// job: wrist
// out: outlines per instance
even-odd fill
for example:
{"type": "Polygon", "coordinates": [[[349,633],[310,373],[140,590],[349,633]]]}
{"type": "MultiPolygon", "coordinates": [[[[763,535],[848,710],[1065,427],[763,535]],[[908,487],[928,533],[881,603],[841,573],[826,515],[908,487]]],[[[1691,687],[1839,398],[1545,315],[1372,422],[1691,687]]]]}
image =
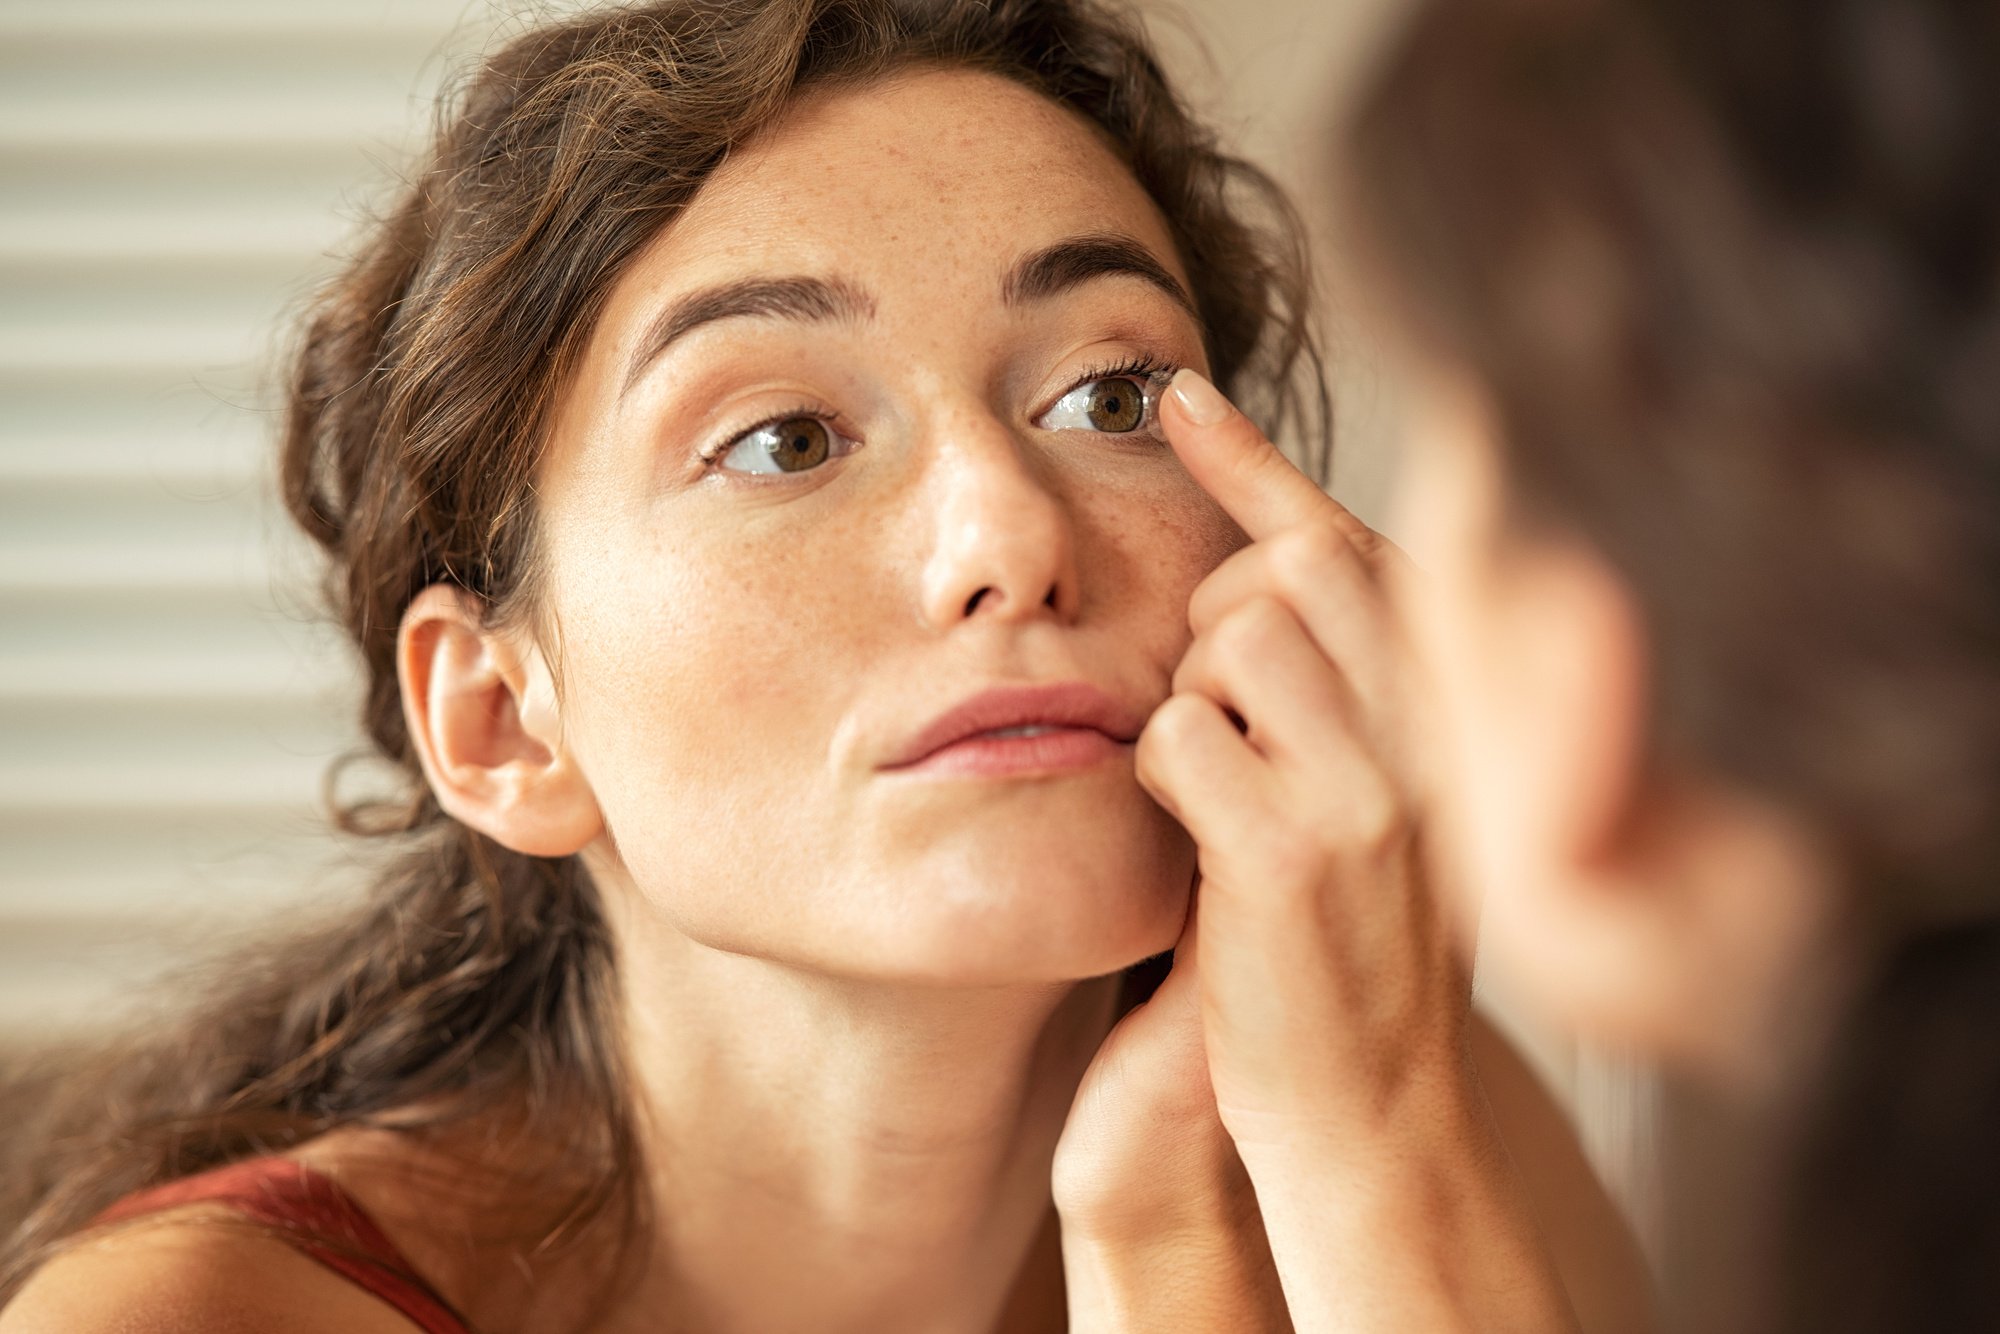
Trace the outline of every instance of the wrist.
{"type": "Polygon", "coordinates": [[[1065,1231],[1062,1244],[1070,1330],[1075,1334],[1136,1334],[1140,1331],[1202,1329],[1287,1332],[1291,1329],[1274,1265],[1258,1222],[1247,1228],[1185,1226],[1117,1240],[1065,1231]]]}
{"type": "Polygon", "coordinates": [[[1464,1061],[1442,1056],[1405,1072],[1392,1088],[1371,1090],[1366,1097],[1335,1098],[1300,1107],[1222,1105],[1217,1109],[1240,1162],[1261,1193],[1272,1185],[1283,1185],[1288,1173],[1307,1172],[1316,1180],[1340,1179],[1364,1186],[1373,1178],[1420,1164],[1459,1162],[1470,1149],[1483,1154],[1498,1145],[1498,1137],[1475,1075],[1464,1061]]]}
{"type": "Polygon", "coordinates": [[[1565,1293],[1513,1165],[1475,1087],[1472,1099],[1447,1098],[1356,1135],[1337,1137],[1308,1126],[1279,1129],[1269,1124],[1242,1152],[1300,1328],[1567,1331],[1576,1328],[1565,1293]]]}
{"type": "Polygon", "coordinates": [[[1065,1238],[1108,1250],[1145,1250],[1192,1244],[1240,1229],[1256,1212],[1254,1190],[1234,1145],[1211,1109],[1203,1125],[1157,1136],[1150,1152],[1141,1157],[1128,1150],[1115,1153],[1085,1152],[1082,1146],[1060,1146],[1052,1175],[1054,1201],[1065,1238]]]}
{"type": "Polygon", "coordinates": [[[1240,1163],[1234,1163],[1233,1181],[1214,1183],[1170,1197],[1150,1192],[1135,1192],[1126,1200],[1099,1198],[1086,1208],[1060,1206],[1057,1210],[1065,1243],[1107,1257],[1144,1257],[1177,1251],[1200,1250],[1256,1224],[1255,1188],[1240,1163]]]}
{"type": "Polygon", "coordinates": [[[1426,1237],[1450,1247],[1453,1236],[1482,1228],[1496,1199],[1512,1195],[1512,1167],[1489,1115],[1459,1097],[1440,1097],[1404,1106],[1398,1115],[1343,1131],[1317,1122],[1262,1123],[1241,1148],[1241,1162],[1265,1214],[1273,1218],[1314,1216],[1321,1226],[1362,1234],[1426,1237]]]}

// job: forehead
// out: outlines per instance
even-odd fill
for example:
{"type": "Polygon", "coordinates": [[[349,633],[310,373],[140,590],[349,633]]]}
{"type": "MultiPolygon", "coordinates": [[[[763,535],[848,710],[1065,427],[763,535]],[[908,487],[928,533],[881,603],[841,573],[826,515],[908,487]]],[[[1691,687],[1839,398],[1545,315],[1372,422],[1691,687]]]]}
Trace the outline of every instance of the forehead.
{"type": "Polygon", "coordinates": [[[1166,223],[1152,201],[1098,131],[1080,116],[1011,81],[985,72],[934,69],[903,73],[862,87],[807,94],[774,125],[729,155],[672,225],[642,255],[612,301],[607,322],[614,327],[666,295],[747,272],[838,273],[854,278],[890,306],[902,295],[931,300],[947,293],[997,302],[999,276],[1023,253],[1077,233],[1118,231],[1144,243],[1186,284],[1166,223]]]}

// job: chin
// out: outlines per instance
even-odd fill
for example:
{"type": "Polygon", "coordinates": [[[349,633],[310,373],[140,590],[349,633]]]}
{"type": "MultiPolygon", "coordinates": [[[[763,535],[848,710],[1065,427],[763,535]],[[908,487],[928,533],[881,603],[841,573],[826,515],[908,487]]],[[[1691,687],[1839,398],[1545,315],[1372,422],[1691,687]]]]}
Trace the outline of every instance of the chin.
{"type": "Polygon", "coordinates": [[[1089,824],[1045,822],[1038,833],[957,826],[950,837],[935,839],[897,879],[936,890],[909,906],[892,943],[884,932],[877,963],[906,970],[912,980],[966,986],[1069,982],[1115,972],[1174,947],[1184,924],[1196,865],[1194,846],[1178,825],[1148,801],[1144,810],[1102,811],[1089,824]]]}
{"type": "Polygon", "coordinates": [[[1129,779],[1109,790],[1015,789],[995,801],[971,802],[942,790],[937,801],[852,820],[789,840],[743,842],[631,839],[624,850],[635,861],[617,871],[677,934],[712,949],[862,983],[940,987],[993,987],[1067,984],[1116,972],[1174,947],[1184,924],[1197,861],[1193,840],[1129,779]]]}

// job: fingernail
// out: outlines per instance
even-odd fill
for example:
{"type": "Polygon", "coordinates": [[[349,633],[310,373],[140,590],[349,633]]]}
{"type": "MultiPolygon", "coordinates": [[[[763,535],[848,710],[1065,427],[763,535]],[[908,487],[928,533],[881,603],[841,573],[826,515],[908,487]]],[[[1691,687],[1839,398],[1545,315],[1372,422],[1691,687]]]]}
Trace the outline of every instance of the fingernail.
{"type": "Polygon", "coordinates": [[[1197,372],[1189,368],[1182,368],[1171,380],[1170,390],[1180,403],[1183,410],[1192,421],[1200,425],[1214,425],[1224,420],[1233,410],[1232,406],[1216,387],[1197,372]]]}

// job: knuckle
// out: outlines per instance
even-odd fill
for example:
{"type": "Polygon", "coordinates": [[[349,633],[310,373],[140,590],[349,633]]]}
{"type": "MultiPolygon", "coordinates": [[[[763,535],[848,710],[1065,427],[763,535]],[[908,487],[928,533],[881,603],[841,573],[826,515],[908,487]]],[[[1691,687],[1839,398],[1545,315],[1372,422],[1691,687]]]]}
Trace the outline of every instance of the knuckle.
{"type": "Polygon", "coordinates": [[[1357,554],[1350,541],[1330,523],[1321,522],[1301,525],[1275,539],[1270,559],[1273,581],[1289,593],[1297,594],[1320,588],[1343,567],[1352,567],[1357,554]]]}
{"type": "Polygon", "coordinates": [[[1225,567],[1201,581],[1190,596],[1188,604],[1188,622],[1191,632],[1198,637],[1214,624],[1227,609],[1227,585],[1234,572],[1225,567]]]}
{"type": "Polygon", "coordinates": [[[1200,690],[1209,679],[1210,673],[1208,662],[1211,651],[1209,641],[1205,639],[1198,639],[1193,643],[1177,665],[1171,679],[1171,694],[1168,700],[1169,705],[1178,695],[1200,690]]]}
{"type": "Polygon", "coordinates": [[[1247,600],[1217,624],[1208,637],[1211,652],[1226,669],[1236,669],[1256,662],[1265,656],[1287,613],[1274,599],[1259,595],[1247,600]]]}
{"type": "Polygon", "coordinates": [[[1413,827],[1407,805],[1389,782],[1378,773],[1371,773],[1350,784],[1341,801],[1340,840],[1356,852],[1374,858],[1399,849],[1410,837],[1413,827]]]}
{"type": "Polygon", "coordinates": [[[1176,760],[1186,749],[1186,723],[1183,717],[1184,709],[1176,704],[1185,696],[1175,695],[1157,709],[1139,736],[1134,751],[1135,777],[1148,791],[1158,794],[1170,790],[1176,760]]]}
{"type": "Polygon", "coordinates": [[[1212,671],[1227,674],[1252,650],[1248,642],[1250,628],[1240,612],[1225,618],[1213,627],[1203,639],[1205,660],[1212,665],[1212,671]]]}
{"type": "Polygon", "coordinates": [[[1374,529],[1363,527],[1355,537],[1355,546],[1372,567],[1379,568],[1406,560],[1405,553],[1392,541],[1374,529]]]}
{"type": "Polygon", "coordinates": [[[1156,709],[1139,739],[1137,754],[1156,763],[1184,749],[1199,724],[1204,702],[1192,693],[1178,692],[1172,695],[1156,709]]]}
{"type": "Polygon", "coordinates": [[[1267,643],[1273,635],[1281,633],[1294,617],[1288,605],[1276,596],[1260,595],[1247,600],[1242,610],[1242,616],[1251,628],[1259,645],[1267,643]]]}
{"type": "Polygon", "coordinates": [[[1189,598],[1188,609],[1190,626],[1197,635],[1224,617],[1240,603],[1246,590],[1254,589],[1264,581],[1259,568],[1265,554],[1259,546],[1253,545],[1236,551],[1198,582],[1189,598]]]}
{"type": "Polygon", "coordinates": [[[1164,787],[1167,756],[1162,754],[1163,749],[1171,749],[1171,743],[1159,728],[1157,717],[1143,730],[1134,748],[1134,769],[1136,779],[1145,790],[1158,794],[1164,787]]]}
{"type": "Polygon", "coordinates": [[[1285,900],[1315,891],[1323,878],[1326,862],[1325,853],[1318,839],[1305,830],[1294,826],[1274,828],[1261,837],[1255,856],[1259,881],[1263,882],[1266,892],[1285,900]]]}
{"type": "Polygon", "coordinates": [[[1295,602],[1321,596],[1332,583],[1347,582],[1362,572],[1362,557],[1345,534],[1327,522],[1299,526],[1285,535],[1287,539],[1270,554],[1270,580],[1295,602]]]}

